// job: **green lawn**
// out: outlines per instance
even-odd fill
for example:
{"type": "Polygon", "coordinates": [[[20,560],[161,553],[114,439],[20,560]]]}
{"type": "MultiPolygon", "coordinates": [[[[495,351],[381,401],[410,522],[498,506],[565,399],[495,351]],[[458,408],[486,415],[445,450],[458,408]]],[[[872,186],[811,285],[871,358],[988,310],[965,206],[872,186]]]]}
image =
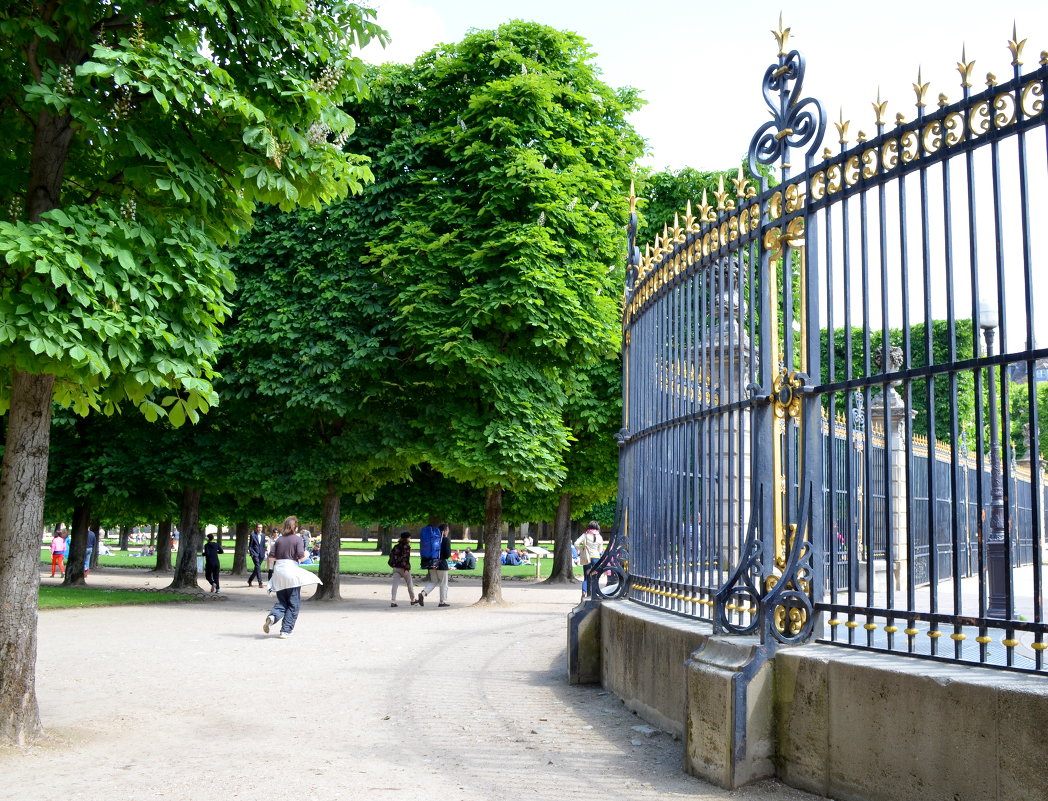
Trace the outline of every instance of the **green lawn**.
{"type": "Polygon", "coordinates": [[[41,586],[39,590],[39,608],[73,608],[120,605],[166,603],[200,599],[201,595],[129,590],[113,590],[89,588],[69,588],[58,586],[41,586]]]}
{"type": "MultiPolygon", "coordinates": [[[[387,563],[387,559],[375,550],[362,550],[340,555],[340,573],[369,575],[392,573],[387,563]]],[[[115,552],[111,555],[98,558],[101,567],[110,567],[152,569],[155,564],[155,557],[135,557],[126,552],[115,552]]],[[[516,567],[503,566],[501,574],[505,577],[517,577],[536,578],[536,568],[534,564],[516,567]]],[[[450,575],[472,576],[481,577],[483,569],[484,558],[478,556],[478,567],[473,570],[451,570],[450,575]]],[[[223,571],[227,572],[232,569],[233,549],[230,545],[224,554],[220,555],[220,563],[223,571]]],[[[540,560],[540,577],[544,578],[549,576],[553,560],[549,558],[540,560]]],[[[418,556],[412,555],[413,574],[421,576],[426,575],[418,566],[418,556]]],[[[50,565],[50,552],[42,552],[41,562],[50,565]]],[[[305,569],[316,571],[317,565],[304,565],[305,569]]],[[[581,567],[576,567],[576,575],[581,576],[581,567]]]]}

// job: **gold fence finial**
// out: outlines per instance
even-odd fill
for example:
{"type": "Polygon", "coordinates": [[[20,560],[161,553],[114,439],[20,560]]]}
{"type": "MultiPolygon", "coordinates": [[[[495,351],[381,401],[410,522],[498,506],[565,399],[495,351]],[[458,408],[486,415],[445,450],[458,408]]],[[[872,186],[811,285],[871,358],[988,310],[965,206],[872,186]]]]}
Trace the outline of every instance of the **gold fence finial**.
{"type": "Polygon", "coordinates": [[[741,165],[738,170],[737,177],[732,179],[732,182],[735,187],[736,197],[740,199],[745,197],[748,183],[748,179],[744,175],[741,165]]]}
{"type": "Polygon", "coordinates": [[[694,233],[697,229],[696,220],[693,214],[691,200],[689,198],[686,204],[685,215],[685,225],[687,232],[694,233]]]}
{"type": "Polygon", "coordinates": [[[778,56],[784,56],[787,54],[786,45],[790,35],[790,28],[783,28],[783,23],[782,14],[780,10],[779,21],[779,27],[778,31],[773,30],[772,32],[777,41],[779,49],[778,56]]]}
{"type": "Polygon", "coordinates": [[[850,123],[850,121],[846,121],[843,117],[843,107],[841,107],[839,114],[839,122],[834,124],[839,134],[839,144],[844,145],[848,144],[847,134],[850,123]]]}
{"type": "Polygon", "coordinates": [[[872,104],[875,112],[876,120],[876,124],[880,126],[884,125],[884,114],[888,104],[888,101],[882,101],[880,87],[878,86],[876,101],[872,104]]]}
{"type": "Polygon", "coordinates": [[[962,43],[962,56],[961,61],[957,63],[957,67],[962,79],[962,87],[968,88],[972,87],[971,76],[975,61],[967,61],[966,56],[966,47],[962,43]]]}
{"type": "Polygon", "coordinates": [[[986,84],[989,88],[997,85],[997,79],[996,75],[992,72],[988,72],[986,76],[986,84]]]}
{"type": "Polygon", "coordinates": [[[926,107],[925,96],[930,84],[927,82],[922,82],[922,70],[919,66],[917,81],[913,86],[915,92],[917,97],[917,101],[916,105],[918,109],[926,107]]]}
{"type": "Polygon", "coordinates": [[[708,201],[708,196],[707,189],[704,187],[701,202],[699,206],[699,213],[700,219],[704,222],[710,222],[716,218],[708,201]]]}
{"type": "Polygon", "coordinates": [[[1018,40],[1016,29],[1016,25],[1013,19],[1013,28],[1012,39],[1007,43],[1013,57],[1012,66],[1020,66],[1022,63],[1021,58],[1022,50],[1026,43],[1027,39],[1018,40]]]}
{"type": "Polygon", "coordinates": [[[637,199],[635,185],[635,181],[631,178],[629,197],[629,208],[631,214],[636,213],[637,199]]]}
{"type": "Polygon", "coordinates": [[[718,179],[718,189],[714,194],[717,201],[717,210],[720,211],[727,209],[733,208],[734,204],[728,199],[727,192],[724,185],[724,176],[722,172],[718,179]]]}

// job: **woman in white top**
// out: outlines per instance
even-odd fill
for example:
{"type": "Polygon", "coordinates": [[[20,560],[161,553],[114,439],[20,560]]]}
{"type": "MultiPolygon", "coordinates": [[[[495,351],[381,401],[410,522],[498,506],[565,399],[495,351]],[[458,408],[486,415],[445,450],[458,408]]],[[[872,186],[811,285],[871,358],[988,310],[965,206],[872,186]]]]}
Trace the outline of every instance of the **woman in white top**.
{"type": "Polygon", "coordinates": [[[600,532],[600,527],[598,521],[590,521],[585,531],[574,543],[579,553],[580,560],[584,567],[582,591],[585,596],[587,592],[587,580],[591,567],[600,557],[603,551],[604,542],[600,532]]]}

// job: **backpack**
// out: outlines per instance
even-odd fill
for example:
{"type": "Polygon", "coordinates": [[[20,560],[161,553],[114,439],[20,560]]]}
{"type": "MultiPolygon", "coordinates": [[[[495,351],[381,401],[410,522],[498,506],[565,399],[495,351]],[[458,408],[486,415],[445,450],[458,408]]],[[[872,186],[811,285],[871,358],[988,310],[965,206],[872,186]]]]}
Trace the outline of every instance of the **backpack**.
{"type": "Polygon", "coordinates": [[[425,567],[427,559],[440,559],[441,540],[442,538],[440,530],[436,526],[428,525],[423,527],[420,533],[420,545],[419,554],[423,561],[423,567],[425,567]]]}

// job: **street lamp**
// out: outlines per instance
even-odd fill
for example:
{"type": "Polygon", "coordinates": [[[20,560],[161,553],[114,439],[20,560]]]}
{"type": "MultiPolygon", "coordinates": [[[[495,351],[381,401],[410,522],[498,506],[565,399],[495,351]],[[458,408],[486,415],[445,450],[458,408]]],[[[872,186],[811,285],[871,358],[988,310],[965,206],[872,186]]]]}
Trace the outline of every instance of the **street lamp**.
{"type": "MultiPolygon", "coordinates": [[[[1007,598],[1005,590],[1007,582],[1007,567],[1004,520],[1004,492],[996,400],[996,390],[993,366],[987,365],[990,426],[991,473],[991,495],[989,533],[986,543],[987,551],[987,569],[989,585],[989,596],[986,617],[1004,618],[1007,614],[1007,598]]],[[[978,308],[979,324],[983,331],[987,358],[993,358],[994,332],[999,323],[996,307],[985,301],[981,301],[978,308]]]]}

